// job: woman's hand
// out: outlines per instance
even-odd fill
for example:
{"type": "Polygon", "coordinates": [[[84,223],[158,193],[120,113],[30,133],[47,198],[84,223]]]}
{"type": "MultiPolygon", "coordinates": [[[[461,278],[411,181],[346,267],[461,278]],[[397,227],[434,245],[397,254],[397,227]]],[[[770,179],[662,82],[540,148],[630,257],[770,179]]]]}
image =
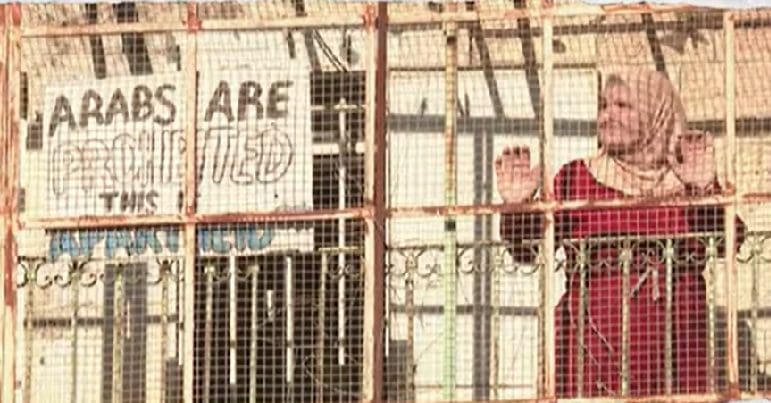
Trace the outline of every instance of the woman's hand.
{"type": "Polygon", "coordinates": [[[505,203],[516,203],[525,201],[531,199],[538,187],[540,174],[540,168],[530,168],[530,152],[528,147],[524,146],[505,147],[503,151],[495,160],[495,168],[497,189],[502,198],[505,203]]]}
{"type": "Polygon", "coordinates": [[[678,177],[688,186],[692,187],[700,191],[708,191],[708,187],[713,184],[716,178],[716,170],[714,142],[711,134],[707,132],[695,131],[689,131],[678,139],[679,143],[677,146],[678,154],[678,162],[673,168],[678,177]]]}

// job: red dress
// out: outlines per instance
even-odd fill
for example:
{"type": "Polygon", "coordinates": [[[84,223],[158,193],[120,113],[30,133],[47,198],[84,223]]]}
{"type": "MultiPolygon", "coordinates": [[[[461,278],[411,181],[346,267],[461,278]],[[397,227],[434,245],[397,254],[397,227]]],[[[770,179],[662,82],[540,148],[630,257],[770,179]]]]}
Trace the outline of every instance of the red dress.
{"type": "MultiPolygon", "coordinates": [[[[663,238],[667,235],[706,231],[720,231],[723,227],[722,209],[715,207],[652,207],[640,208],[557,211],[555,221],[558,248],[563,238],[587,239],[593,236],[646,235],[651,238],[634,243],[630,265],[630,323],[629,343],[630,393],[635,396],[665,394],[665,308],[666,294],[663,238]]],[[[619,252],[620,243],[608,242],[592,242],[587,249],[587,309],[584,315],[584,359],[583,396],[615,396],[621,394],[622,364],[622,275],[619,252]]],[[[707,391],[708,349],[706,285],[702,273],[706,256],[705,240],[675,240],[675,256],[673,298],[673,393],[703,393],[707,391]]],[[[556,307],[556,359],[557,395],[561,397],[577,396],[579,298],[578,245],[566,248],[566,283],[566,291],[556,307]]],[[[616,199],[624,197],[621,193],[598,182],[581,160],[564,165],[555,178],[554,191],[558,200],[583,200],[616,199]]],[[[503,214],[500,236],[511,244],[510,251],[516,262],[532,262],[536,253],[521,240],[540,238],[542,229],[540,214],[503,214]]],[[[737,245],[743,240],[744,224],[737,219],[737,245]]],[[[723,252],[718,244],[718,254],[723,252]]]]}

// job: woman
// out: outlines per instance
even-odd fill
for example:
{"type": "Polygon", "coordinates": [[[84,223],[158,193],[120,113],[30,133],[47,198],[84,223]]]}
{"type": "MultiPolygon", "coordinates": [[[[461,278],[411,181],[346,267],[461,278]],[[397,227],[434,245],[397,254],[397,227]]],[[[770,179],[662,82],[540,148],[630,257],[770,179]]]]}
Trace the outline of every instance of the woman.
{"type": "MultiPolygon", "coordinates": [[[[579,270],[566,272],[566,291],[556,308],[556,367],[558,396],[574,396],[578,393],[579,355],[578,322],[583,316],[584,344],[582,392],[584,396],[613,396],[622,393],[622,243],[607,239],[614,236],[636,236],[630,260],[629,392],[635,396],[664,394],[666,381],[665,346],[665,263],[663,241],[667,236],[696,232],[719,231],[723,229],[723,210],[717,207],[662,207],[657,207],[558,211],[555,215],[556,241],[581,239],[587,241],[586,282],[588,308],[580,315],[579,270]],[[603,242],[590,238],[604,236],[603,242]]],[[[662,197],[717,194],[720,190],[714,162],[712,141],[707,133],[687,132],[683,106],[671,83],[658,72],[639,71],[623,76],[610,76],[602,93],[598,117],[599,152],[592,157],[573,161],[561,167],[553,181],[556,200],[600,200],[633,197],[662,197]]],[[[702,273],[706,256],[705,241],[679,238],[675,243],[675,262],[673,296],[673,392],[678,393],[699,393],[707,391],[708,346],[706,288],[702,273]]],[[[498,189],[505,203],[522,203],[537,193],[538,169],[530,169],[530,157],[527,148],[515,147],[505,149],[495,162],[498,189]]],[[[537,214],[503,214],[500,236],[511,245],[510,251],[515,261],[532,262],[536,254],[523,240],[540,238],[542,229],[541,216],[537,214]]],[[[568,268],[578,269],[578,245],[567,249],[568,268]]],[[[737,235],[740,244],[744,231],[744,224],[737,219],[737,235]]]]}

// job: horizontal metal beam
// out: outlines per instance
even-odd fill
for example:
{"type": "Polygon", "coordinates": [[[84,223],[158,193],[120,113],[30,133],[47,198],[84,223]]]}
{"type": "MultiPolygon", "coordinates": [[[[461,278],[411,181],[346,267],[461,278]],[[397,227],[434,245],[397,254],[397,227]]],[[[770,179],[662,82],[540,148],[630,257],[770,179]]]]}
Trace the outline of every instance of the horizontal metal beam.
{"type": "MultiPolygon", "coordinates": [[[[424,305],[416,304],[410,307],[411,312],[406,311],[408,308],[404,305],[391,303],[389,306],[389,312],[402,314],[425,315],[443,315],[444,311],[444,307],[440,305],[424,305]]],[[[496,313],[501,316],[528,317],[537,318],[538,314],[538,307],[520,306],[504,306],[502,307],[496,307],[496,313]]],[[[466,315],[470,316],[477,312],[488,313],[492,313],[493,308],[489,306],[457,305],[456,310],[456,315],[466,315]]]]}
{"type": "Polygon", "coordinates": [[[219,214],[196,214],[189,219],[182,215],[115,216],[82,216],[71,218],[35,218],[22,220],[22,228],[36,229],[103,228],[135,226],[162,226],[191,224],[268,223],[326,220],[339,219],[359,219],[368,217],[370,209],[362,207],[360,208],[336,209],[325,209],[302,211],[288,211],[284,212],[276,211],[229,213],[219,214]]]}
{"type": "MultiPolygon", "coordinates": [[[[474,403],[556,403],[557,401],[561,403],[667,403],[676,402],[674,403],[707,402],[726,401],[725,396],[718,394],[694,394],[692,395],[667,395],[646,397],[634,398],[623,398],[619,397],[611,398],[603,398],[597,397],[580,399],[576,398],[554,399],[545,398],[501,399],[483,401],[478,399],[474,403]]],[[[395,403],[400,401],[392,400],[391,403],[395,403]]],[[[442,403],[442,401],[435,401],[435,403],[442,403]]]]}
{"type": "MultiPolygon", "coordinates": [[[[217,214],[195,214],[190,221],[179,215],[125,216],[111,216],[107,217],[85,216],[73,218],[39,218],[22,220],[22,227],[32,229],[104,228],[134,226],[157,226],[182,225],[190,223],[203,224],[252,223],[274,223],[339,219],[365,219],[371,217],[371,207],[360,207],[356,208],[277,212],[270,211],[217,214]]],[[[559,202],[547,202],[537,201],[515,204],[493,204],[438,206],[393,207],[386,210],[389,218],[405,218],[482,215],[489,215],[507,213],[536,213],[555,209],[564,211],[594,208],[667,207],[723,206],[733,202],[733,197],[728,194],[702,197],[677,197],[665,198],[598,200],[579,200],[559,202]]],[[[771,193],[745,193],[740,198],[740,202],[747,204],[771,203],[771,193]]]]}
{"type": "MultiPolygon", "coordinates": [[[[446,13],[433,12],[429,10],[417,10],[407,13],[394,13],[389,18],[389,26],[432,24],[437,25],[448,22],[475,22],[509,20],[524,18],[540,18],[547,14],[557,17],[586,16],[630,15],[650,13],[703,12],[708,9],[693,6],[631,5],[607,6],[603,7],[578,4],[572,4],[543,10],[523,9],[508,9],[446,13]]],[[[319,16],[298,16],[280,17],[273,19],[261,19],[251,18],[202,20],[196,30],[205,31],[259,30],[281,29],[363,27],[366,19],[363,9],[361,13],[352,12],[348,13],[342,12],[319,16]]],[[[89,35],[106,35],[133,32],[154,33],[180,31],[187,31],[189,27],[185,20],[181,19],[177,21],[124,23],[110,22],[90,25],[82,24],[64,26],[60,25],[46,25],[24,26],[21,33],[23,37],[55,37],[89,35]]],[[[559,32],[559,28],[555,26],[555,35],[559,32]]]]}
{"type": "MultiPolygon", "coordinates": [[[[636,207],[678,207],[717,206],[726,205],[733,202],[732,196],[724,195],[700,197],[689,198],[683,197],[636,199],[588,200],[555,201],[551,202],[537,201],[515,204],[458,205],[454,206],[433,206],[399,207],[389,209],[389,217],[394,218],[404,218],[433,216],[440,217],[448,215],[485,215],[507,213],[534,213],[557,210],[566,211],[590,208],[595,209],[610,209],[636,207]]],[[[771,201],[771,194],[755,196],[755,200],[762,200],[771,201]]]]}
{"type": "MultiPolygon", "coordinates": [[[[537,120],[532,118],[458,116],[457,121],[458,135],[472,134],[482,131],[498,134],[530,134],[535,135],[540,126],[537,120]]],[[[441,133],[443,129],[443,115],[427,115],[403,113],[390,113],[388,123],[390,132],[413,133],[441,133]]],[[[590,137],[596,137],[596,120],[582,119],[566,119],[554,118],[554,130],[556,139],[571,135],[590,137]]],[[[736,118],[736,137],[751,137],[764,132],[771,132],[771,117],[736,118]]],[[[725,129],[725,119],[708,119],[706,120],[693,120],[688,123],[689,127],[698,130],[710,131],[714,136],[721,137],[725,129]]]]}
{"type": "MultiPolygon", "coordinates": [[[[332,19],[328,16],[312,17],[284,17],[273,19],[242,19],[202,20],[196,30],[213,32],[220,31],[247,30],[275,30],[309,28],[336,28],[362,26],[362,17],[355,14],[337,14],[332,19]]],[[[39,37],[60,37],[90,35],[113,35],[130,32],[154,33],[177,32],[189,31],[189,26],[185,21],[120,23],[108,22],[98,24],[88,25],[83,24],[63,26],[59,25],[42,25],[22,27],[22,37],[30,38],[39,37]]]]}

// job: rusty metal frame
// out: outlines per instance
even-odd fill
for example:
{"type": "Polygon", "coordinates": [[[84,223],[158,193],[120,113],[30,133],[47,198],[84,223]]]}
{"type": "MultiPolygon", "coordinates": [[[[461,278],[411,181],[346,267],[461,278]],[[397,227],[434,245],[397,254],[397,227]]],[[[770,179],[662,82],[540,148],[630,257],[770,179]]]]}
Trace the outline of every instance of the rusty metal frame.
{"type": "MultiPolygon", "coordinates": [[[[555,199],[554,195],[552,165],[553,157],[554,119],[553,62],[553,21],[551,15],[547,14],[542,21],[543,36],[542,41],[544,70],[542,74],[543,84],[540,109],[542,120],[542,129],[540,142],[541,198],[548,204],[544,212],[543,242],[542,257],[539,278],[541,292],[539,304],[540,317],[539,358],[539,395],[551,398],[556,396],[556,379],[555,312],[552,308],[554,299],[553,273],[552,268],[555,262],[555,207],[552,203],[555,199]]],[[[547,5],[547,10],[551,10],[551,3],[544,1],[547,5]]]]}
{"type": "Polygon", "coordinates": [[[2,175],[0,179],[0,200],[2,200],[2,235],[3,239],[0,263],[3,271],[2,302],[2,344],[2,361],[0,389],[0,400],[10,402],[14,400],[16,380],[15,372],[16,324],[15,272],[16,262],[16,248],[15,233],[17,229],[17,189],[18,171],[19,107],[20,37],[21,9],[18,4],[0,5],[0,30],[5,59],[0,61],[0,145],[2,152],[0,168],[2,175]]]}
{"type": "Polygon", "coordinates": [[[194,402],[194,361],[195,307],[196,241],[196,223],[189,218],[194,217],[196,206],[196,189],[197,185],[196,164],[197,149],[196,144],[197,100],[197,32],[200,25],[198,18],[197,5],[193,3],[187,3],[187,31],[185,47],[185,66],[186,118],[184,131],[185,147],[184,217],[187,219],[184,226],[184,305],[183,392],[184,402],[190,403],[194,402]]]}
{"type": "MultiPolygon", "coordinates": [[[[604,6],[594,6],[578,3],[540,9],[509,9],[474,11],[462,11],[450,13],[395,13],[389,17],[389,26],[453,22],[470,22],[512,20],[523,18],[541,18],[548,15],[556,17],[581,16],[604,16],[616,14],[634,14],[688,12],[702,11],[704,8],[692,6],[672,5],[629,4],[604,6]]],[[[350,12],[340,13],[333,18],[325,16],[308,16],[282,17],[278,19],[243,19],[221,20],[200,20],[196,29],[204,31],[273,29],[312,28],[328,28],[350,26],[360,26],[369,6],[363,5],[361,14],[350,12]]],[[[189,29],[187,22],[184,20],[152,23],[101,23],[97,25],[82,24],[65,26],[55,25],[41,25],[22,28],[22,37],[37,37],[70,36],[96,34],[115,34],[132,31],[151,32],[185,31],[189,29]]]]}
{"type": "Polygon", "coordinates": [[[384,396],[383,383],[384,364],[385,264],[386,184],[385,180],[386,164],[386,134],[387,47],[387,34],[390,21],[387,2],[381,2],[376,6],[371,4],[366,8],[364,22],[367,38],[366,86],[365,157],[365,203],[369,203],[369,208],[354,210],[366,214],[365,221],[366,225],[364,275],[364,302],[363,345],[362,386],[361,402],[381,402],[384,396]]]}
{"type": "MultiPolygon", "coordinates": [[[[735,202],[743,204],[771,203],[771,194],[755,194],[748,193],[734,196],[722,195],[691,197],[674,197],[665,199],[653,198],[637,198],[591,201],[586,200],[574,201],[548,201],[544,200],[511,204],[487,204],[447,206],[389,207],[383,213],[389,218],[434,217],[448,215],[487,215],[507,213],[543,212],[548,209],[573,210],[592,208],[620,209],[624,208],[661,206],[674,207],[727,206],[735,202]]],[[[150,226],[155,225],[176,225],[222,223],[241,223],[258,221],[267,222],[289,222],[339,218],[360,219],[368,219],[375,216],[372,206],[363,206],[344,209],[324,209],[305,211],[279,212],[258,211],[252,212],[217,214],[195,214],[188,216],[174,214],[145,216],[84,216],[69,218],[39,218],[24,220],[23,216],[21,223],[22,228],[37,229],[98,228],[126,225],[150,226]]]]}
{"type": "MultiPolygon", "coordinates": [[[[622,399],[629,402],[705,401],[757,396],[740,392],[738,382],[736,295],[735,231],[733,225],[737,204],[744,203],[771,202],[771,194],[734,194],[731,189],[723,195],[696,198],[638,199],[599,201],[556,202],[551,188],[550,153],[553,134],[552,77],[554,62],[549,46],[544,46],[543,123],[542,144],[543,200],[521,204],[453,205],[406,208],[385,208],[386,128],[386,91],[387,69],[386,37],[389,26],[435,23],[449,24],[538,18],[543,22],[541,38],[544,44],[550,44],[554,33],[553,18],[572,16],[606,16],[612,14],[647,14],[703,11],[700,7],[635,5],[601,7],[581,5],[554,6],[550,3],[538,10],[514,9],[495,11],[462,11],[447,13],[388,14],[387,2],[364,5],[361,13],[344,13],[333,18],[300,16],[268,20],[199,20],[195,4],[187,4],[186,17],[180,21],[157,23],[109,23],[90,25],[24,27],[21,23],[22,7],[18,4],[0,6],[0,29],[4,35],[5,60],[0,61],[0,168],[4,174],[0,179],[1,225],[4,242],[0,255],[5,276],[0,298],[3,302],[2,321],[2,380],[0,390],[1,401],[13,401],[15,378],[15,283],[13,278],[16,256],[14,234],[20,228],[93,228],[126,225],[178,225],[184,227],[185,243],[184,371],[183,376],[184,401],[193,402],[193,299],[196,249],[195,242],[196,225],[209,223],[282,222],[336,218],[364,219],[367,225],[365,248],[365,311],[363,380],[362,401],[375,402],[383,401],[383,375],[385,224],[389,217],[451,216],[497,214],[508,212],[540,212],[546,215],[545,250],[553,250],[553,211],[586,208],[619,208],[649,206],[694,206],[717,205],[725,207],[726,250],[725,283],[728,308],[728,394],[674,395],[622,399]],[[366,189],[365,206],[355,208],[298,212],[248,212],[228,214],[199,214],[195,209],[196,179],[196,34],[200,31],[241,30],[358,26],[363,25],[368,36],[367,84],[366,189]],[[123,33],[128,31],[151,32],[187,32],[185,73],[187,95],[185,197],[184,211],[179,215],[49,218],[26,219],[17,215],[18,143],[18,81],[12,77],[19,72],[19,41],[23,38],[123,33]]],[[[728,184],[734,184],[736,179],[735,140],[736,133],[734,59],[734,14],[726,11],[723,24],[726,46],[726,137],[728,184]]],[[[539,389],[542,398],[504,401],[538,402],[554,401],[554,378],[553,311],[544,308],[539,389]]],[[[542,303],[553,300],[551,281],[543,279],[542,303]]],[[[619,399],[592,399],[586,401],[605,402],[619,399]]],[[[548,268],[550,253],[546,253],[544,263],[548,268]]],[[[576,403],[582,399],[566,399],[576,403]]]]}
{"type": "Polygon", "coordinates": [[[724,279],[727,318],[726,323],[726,341],[727,355],[726,359],[728,379],[728,393],[731,398],[738,398],[742,392],[739,383],[738,319],[737,312],[738,299],[736,282],[738,278],[736,256],[737,252],[736,248],[737,244],[735,223],[738,199],[736,195],[736,109],[735,100],[736,90],[735,67],[735,28],[732,11],[725,11],[723,24],[725,55],[725,82],[726,134],[724,147],[726,151],[726,180],[728,184],[727,191],[733,202],[725,206],[724,219],[725,240],[724,279]]]}

